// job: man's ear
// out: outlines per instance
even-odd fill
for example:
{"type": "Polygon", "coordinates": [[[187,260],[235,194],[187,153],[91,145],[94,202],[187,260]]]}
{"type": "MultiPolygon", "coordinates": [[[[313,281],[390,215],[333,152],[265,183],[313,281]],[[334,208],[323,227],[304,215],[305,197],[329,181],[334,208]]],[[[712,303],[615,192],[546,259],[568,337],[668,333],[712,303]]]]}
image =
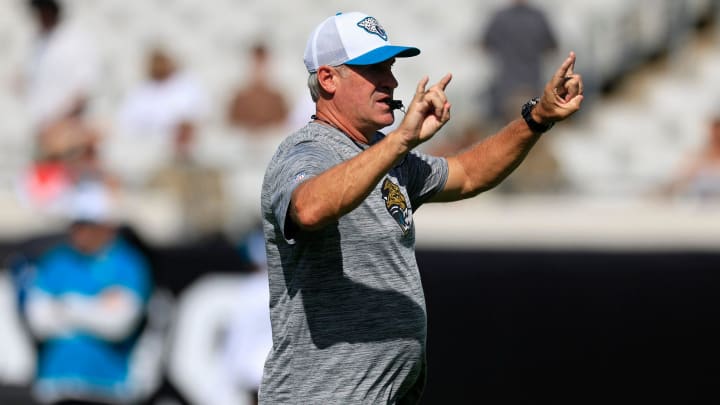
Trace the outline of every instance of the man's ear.
{"type": "Polygon", "coordinates": [[[323,65],[318,68],[317,73],[318,82],[321,88],[327,93],[331,95],[335,93],[337,86],[336,80],[339,78],[339,74],[338,70],[332,67],[323,65]]]}

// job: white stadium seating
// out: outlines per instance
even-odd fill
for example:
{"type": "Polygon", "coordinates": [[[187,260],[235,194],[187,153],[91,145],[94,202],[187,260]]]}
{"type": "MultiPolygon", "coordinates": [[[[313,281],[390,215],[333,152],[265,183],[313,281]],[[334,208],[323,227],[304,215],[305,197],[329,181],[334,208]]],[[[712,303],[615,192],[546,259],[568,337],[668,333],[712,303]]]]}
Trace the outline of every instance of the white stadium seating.
{"type": "MultiPolygon", "coordinates": [[[[162,150],[113,139],[113,118],[123,94],[141,79],[146,48],[159,40],[178,54],[183,66],[197,74],[212,98],[212,113],[202,129],[203,137],[196,154],[202,161],[226,172],[231,195],[240,200],[258,192],[241,189],[251,183],[259,187],[264,161],[256,159],[249,163],[249,145],[243,145],[223,124],[224,105],[233,86],[243,80],[247,71],[246,48],[258,39],[268,42],[272,53],[272,77],[293,103],[308,97],[302,58],[307,33],[324,17],[356,7],[376,16],[388,30],[394,43],[417,45],[423,53],[411,62],[401,61],[395,66],[400,85],[395,94],[400,98],[410,98],[417,80],[426,73],[435,80],[448,71],[455,74],[448,92],[453,104],[454,117],[447,132],[457,131],[484,111],[478,97],[492,79],[492,62],[477,46],[477,39],[492,12],[509,1],[444,0],[441,7],[427,0],[369,1],[350,6],[347,2],[308,0],[295,1],[179,0],[66,0],[67,17],[92,32],[101,48],[103,59],[103,84],[93,102],[92,117],[107,125],[109,141],[104,155],[109,166],[131,183],[140,183],[139,179],[165,156],[162,150]],[[137,161],[128,161],[125,156],[135,156],[137,161]]],[[[715,95],[720,93],[720,82],[716,73],[720,58],[720,52],[691,53],[687,50],[694,24],[716,1],[710,0],[589,0],[578,2],[539,0],[532,2],[545,10],[560,40],[559,51],[547,63],[548,75],[569,49],[578,53],[578,71],[582,73],[588,86],[587,108],[571,123],[559,125],[548,141],[572,192],[590,195],[634,196],[653,189],[668,179],[680,156],[702,143],[705,117],[717,105],[715,95]],[[641,65],[660,50],[670,51],[670,76],[656,76],[643,95],[629,100],[604,99],[596,90],[641,65]],[[691,68],[678,58],[694,56],[691,68]]],[[[22,1],[3,2],[0,17],[0,93],[0,192],[12,199],[12,181],[28,163],[33,145],[27,115],[14,84],[32,35],[32,23],[22,1]]],[[[253,154],[266,159],[283,134],[278,134],[262,146],[265,152],[253,154]]]]}

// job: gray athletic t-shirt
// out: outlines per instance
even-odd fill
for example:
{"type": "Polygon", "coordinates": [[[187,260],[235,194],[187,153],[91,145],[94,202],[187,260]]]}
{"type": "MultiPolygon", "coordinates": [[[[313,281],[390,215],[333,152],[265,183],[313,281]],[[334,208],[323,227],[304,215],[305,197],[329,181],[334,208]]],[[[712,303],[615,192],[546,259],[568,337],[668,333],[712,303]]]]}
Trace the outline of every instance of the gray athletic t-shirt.
{"type": "MultiPolygon", "coordinates": [[[[273,336],[273,348],[266,362],[259,400],[265,404],[350,404],[413,403],[418,400],[425,382],[425,357],[426,317],[424,296],[415,257],[415,231],[412,214],[419,206],[444,187],[449,172],[446,159],[412,152],[390,171],[360,205],[337,222],[317,231],[286,235],[285,223],[292,192],[302,182],[360,153],[368,146],[356,143],[340,131],[321,124],[311,123],[286,139],[279,147],[266,171],[262,191],[262,211],[268,258],[270,286],[270,307],[273,336]]],[[[384,135],[377,132],[375,142],[381,141],[384,135]]]]}

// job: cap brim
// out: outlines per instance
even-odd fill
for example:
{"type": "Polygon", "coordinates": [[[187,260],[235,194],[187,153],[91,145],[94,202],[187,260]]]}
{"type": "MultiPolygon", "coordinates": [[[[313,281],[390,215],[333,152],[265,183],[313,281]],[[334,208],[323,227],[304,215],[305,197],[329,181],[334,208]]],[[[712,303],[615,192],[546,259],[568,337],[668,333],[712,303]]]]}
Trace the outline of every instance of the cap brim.
{"type": "Polygon", "coordinates": [[[370,65],[382,62],[395,57],[412,57],[420,54],[420,49],[413,47],[409,47],[388,45],[377,48],[360,56],[345,62],[346,65],[370,65]]]}

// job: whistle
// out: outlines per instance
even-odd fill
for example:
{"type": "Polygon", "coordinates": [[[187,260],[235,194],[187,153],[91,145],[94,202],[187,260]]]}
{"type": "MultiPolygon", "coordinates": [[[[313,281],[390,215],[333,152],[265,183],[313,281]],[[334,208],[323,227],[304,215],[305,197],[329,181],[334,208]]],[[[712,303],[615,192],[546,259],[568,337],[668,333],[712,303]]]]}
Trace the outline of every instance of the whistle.
{"type": "Polygon", "coordinates": [[[400,100],[388,100],[387,103],[391,109],[392,110],[398,109],[402,111],[404,114],[405,110],[403,104],[404,103],[400,100]]]}

